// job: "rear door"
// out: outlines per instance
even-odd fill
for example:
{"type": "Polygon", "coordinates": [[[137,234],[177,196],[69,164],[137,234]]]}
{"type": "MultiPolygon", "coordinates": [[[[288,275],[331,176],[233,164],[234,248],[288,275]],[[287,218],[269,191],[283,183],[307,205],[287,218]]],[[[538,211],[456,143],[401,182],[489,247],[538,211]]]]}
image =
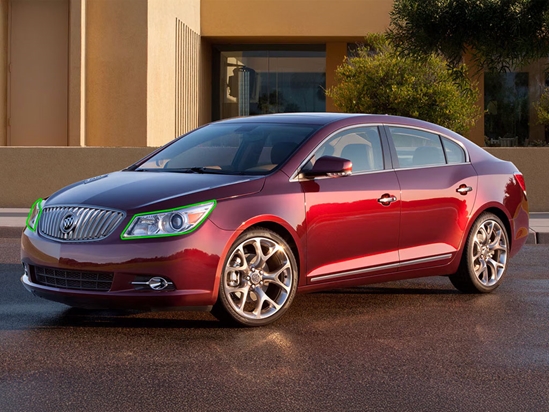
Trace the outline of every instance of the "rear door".
{"type": "Polygon", "coordinates": [[[470,163],[466,152],[459,142],[427,131],[406,127],[386,126],[386,130],[393,155],[394,165],[401,190],[401,216],[399,245],[400,263],[400,270],[404,270],[443,265],[452,259],[459,248],[464,237],[467,223],[475,202],[477,186],[477,174],[470,163]]]}
{"type": "Polygon", "coordinates": [[[316,150],[307,167],[312,167],[315,160],[324,155],[336,156],[351,160],[353,164],[352,176],[333,178],[319,178],[300,183],[305,194],[306,208],[308,277],[307,284],[317,284],[350,279],[396,271],[398,266],[398,244],[400,213],[400,189],[394,170],[385,167],[383,145],[388,153],[387,143],[382,144],[379,127],[375,126],[357,126],[340,131],[331,136],[316,150]]]}

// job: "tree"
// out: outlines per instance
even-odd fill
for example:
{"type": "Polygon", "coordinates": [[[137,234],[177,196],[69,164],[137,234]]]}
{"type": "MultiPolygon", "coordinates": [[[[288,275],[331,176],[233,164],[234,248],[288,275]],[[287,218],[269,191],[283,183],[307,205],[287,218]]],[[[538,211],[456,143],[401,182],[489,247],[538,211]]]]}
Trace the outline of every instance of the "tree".
{"type": "Polygon", "coordinates": [[[514,67],[521,67],[541,58],[549,56],[549,1],[545,0],[395,0],[393,9],[390,16],[391,20],[388,34],[394,45],[403,54],[416,56],[440,53],[446,58],[451,66],[456,67],[460,64],[465,53],[470,51],[478,69],[492,71],[509,71],[514,67]]]}
{"type": "MultiPolygon", "coordinates": [[[[544,125],[545,129],[546,137],[549,130],[549,87],[545,87],[542,92],[540,98],[538,102],[534,103],[534,108],[536,112],[538,123],[544,125]]],[[[545,140],[537,140],[529,143],[534,146],[546,146],[547,144],[545,140]]]]}
{"type": "Polygon", "coordinates": [[[365,44],[357,49],[358,56],[347,60],[335,71],[338,84],[327,91],[327,95],[332,98],[336,107],[345,112],[401,115],[420,119],[436,123],[460,133],[466,133],[480,116],[480,110],[476,104],[479,95],[478,88],[467,79],[465,65],[460,65],[453,70],[449,70],[444,59],[433,54],[421,60],[399,55],[384,35],[368,35],[365,44]]]}

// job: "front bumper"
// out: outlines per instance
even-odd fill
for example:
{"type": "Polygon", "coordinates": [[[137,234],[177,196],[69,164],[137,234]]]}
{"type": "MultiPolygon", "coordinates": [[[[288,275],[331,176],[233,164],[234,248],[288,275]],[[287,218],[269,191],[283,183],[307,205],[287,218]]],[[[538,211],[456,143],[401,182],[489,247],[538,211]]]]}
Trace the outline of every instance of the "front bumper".
{"type": "Polygon", "coordinates": [[[27,229],[22,235],[21,252],[22,262],[25,267],[25,274],[20,278],[25,288],[37,296],[76,307],[87,308],[110,308],[147,310],[181,308],[194,309],[208,309],[216,302],[219,283],[217,273],[223,250],[231,238],[232,232],[222,230],[207,220],[199,229],[191,234],[174,237],[153,239],[121,240],[116,232],[102,241],[73,243],[53,241],[27,229]],[[83,282],[77,286],[66,286],[64,281],[60,282],[61,287],[56,287],[54,283],[45,283],[41,277],[37,276],[37,269],[43,270],[48,269],[74,274],[105,274],[112,282],[105,291],[90,290],[83,282]],[[153,277],[161,277],[173,283],[173,287],[161,291],[142,286],[143,281],[153,277]],[[140,281],[141,285],[133,284],[140,281]]]}

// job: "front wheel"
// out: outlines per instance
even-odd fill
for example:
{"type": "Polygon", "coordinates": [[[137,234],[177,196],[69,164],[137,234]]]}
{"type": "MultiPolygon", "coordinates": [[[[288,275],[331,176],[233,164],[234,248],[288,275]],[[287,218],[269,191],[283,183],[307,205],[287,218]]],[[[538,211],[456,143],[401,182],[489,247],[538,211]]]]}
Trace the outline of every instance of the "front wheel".
{"type": "Polygon", "coordinates": [[[509,245],[508,236],[504,225],[498,217],[491,213],[484,213],[474,223],[467,239],[460,266],[457,272],[450,276],[450,280],[457,289],[466,293],[490,293],[499,286],[506,271],[509,251],[509,245]]]}
{"type": "Polygon", "coordinates": [[[267,229],[255,229],[243,233],[235,242],[228,253],[221,276],[219,295],[217,302],[212,310],[212,314],[219,319],[247,326],[261,326],[274,322],[283,315],[290,305],[296,293],[298,277],[295,258],[290,248],[284,239],[277,234],[267,229]]]}

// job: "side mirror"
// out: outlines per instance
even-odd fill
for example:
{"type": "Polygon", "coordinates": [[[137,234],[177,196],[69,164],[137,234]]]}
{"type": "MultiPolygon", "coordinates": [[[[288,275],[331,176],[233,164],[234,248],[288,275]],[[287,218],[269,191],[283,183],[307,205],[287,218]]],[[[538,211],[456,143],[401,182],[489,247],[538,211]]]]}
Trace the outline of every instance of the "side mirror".
{"type": "Polygon", "coordinates": [[[315,163],[311,170],[302,171],[301,175],[306,178],[323,177],[342,177],[351,175],[352,169],[352,163],[350,160],[333,156],[321,156],[315,163]]]}

